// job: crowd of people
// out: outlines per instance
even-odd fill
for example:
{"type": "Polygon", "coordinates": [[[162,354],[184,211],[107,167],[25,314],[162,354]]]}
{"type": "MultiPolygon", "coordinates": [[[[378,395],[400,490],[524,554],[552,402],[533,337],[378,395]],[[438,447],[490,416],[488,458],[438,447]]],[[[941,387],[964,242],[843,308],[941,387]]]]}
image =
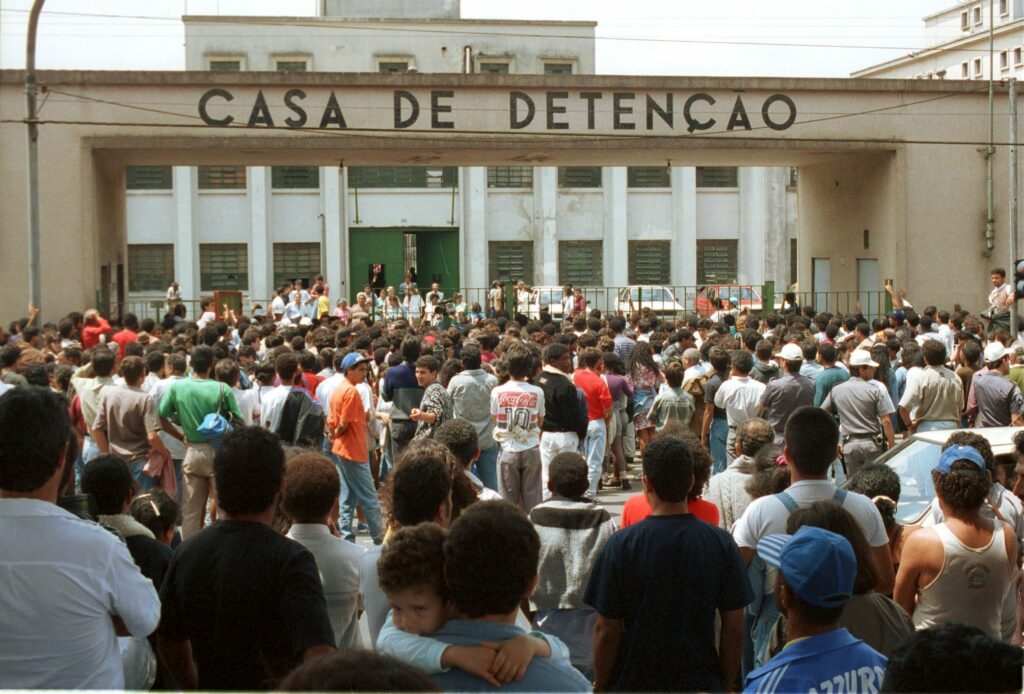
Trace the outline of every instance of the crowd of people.
{"type": "MultiPolygon", "coordinates": [[[[493,305],[470,321],[431,320],[428,310],[386,314],[397,295],[370,292],[356,303],[384,300],[383,312],[332,308],[324,278],[282,287],[265,317],[238,316],[207,301],[194,321],[170,288],[164,320],[101,316],[95,308],[44,324],[35,308],[0,334],[0,563],[7,579],[0,593],[0,686],[16,688],[368,690],[657,691],[1020,691],[1024,658],[1024,607],[1020,570],[1024,533],[1024,433],[1015,434],[1016,456],[995,456],[983,429],[1023,424],[1024,345],[1007,331],[1005,271],[995,270],[987,320],[962,310],[916,309],[900,294],[886,316],[837,315],[788,301],[781,311],[760,316],[728,306],[710,317],[660,318],[648,310],[615,316],[573,305],[563,321],[493,305]],[[934,430],[952,430],[937,459],[900,475],[877,459],[901,437],[934,430]],[[902,483],[935,490],[931,506],[911,525],[897,513],[902,483]],[[618,518],[602,500],[606,490],[634,491],[618,518]]],[[[422,297],[411,283],[404,293],[437,306],[444,296],[422,297]]]]}

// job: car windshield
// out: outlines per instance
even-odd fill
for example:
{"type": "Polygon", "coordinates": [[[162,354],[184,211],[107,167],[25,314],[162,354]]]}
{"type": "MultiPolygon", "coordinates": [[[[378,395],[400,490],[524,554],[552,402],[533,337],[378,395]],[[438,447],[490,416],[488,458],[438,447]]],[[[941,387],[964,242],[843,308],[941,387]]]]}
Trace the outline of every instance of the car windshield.
{"type": "Polygon", "coordinates": [[[546,308],[550,304],[560,303],[561,299],[561,292],[556,292],[553,290],[541,290],[537,292],[537,302],[542,308],[546,308]]]}
{"type": "Polygon", "coordinates": [[[630,289],[630,299],[634,302],[671,302],[672,298],[668,291],[663,287],[635,287],[630,289]]]}
{"type": "Polygon", "coordinates": [[[938,460],[941,450],[940,444],[917,440],[913,440],[894,454],[891,458],[885,461],[900,477],[901,490],[896,519],[901,523],[913,523],[919,520],[934,498],[935,493],[930,472],[938,460]]]}

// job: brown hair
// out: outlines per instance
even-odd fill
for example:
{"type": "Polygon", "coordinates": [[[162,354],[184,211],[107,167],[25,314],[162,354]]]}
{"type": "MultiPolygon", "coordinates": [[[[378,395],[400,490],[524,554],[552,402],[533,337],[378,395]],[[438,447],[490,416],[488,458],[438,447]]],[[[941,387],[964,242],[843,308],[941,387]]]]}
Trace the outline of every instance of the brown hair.
{"type": "Polygon", "coordinates": [[[382,551],[377,563],[377,571],[380,587],[386,594],[411,588],[430,587],[447,601],[448,593],[445,582],[444,549],[446,531],[435,523],[425,522],[414,526],[401,528],[392,534],[382,551]]]}
{"type": "Polygon", "coordinates": [[[336,466],[323,456],[310,452],[297,455],[286,462],[282,491],[281,505],[284,512],[294,523],[320,523],[330,513],[334,503],[339,498],[341,486],[340,477],[336,466]]]}

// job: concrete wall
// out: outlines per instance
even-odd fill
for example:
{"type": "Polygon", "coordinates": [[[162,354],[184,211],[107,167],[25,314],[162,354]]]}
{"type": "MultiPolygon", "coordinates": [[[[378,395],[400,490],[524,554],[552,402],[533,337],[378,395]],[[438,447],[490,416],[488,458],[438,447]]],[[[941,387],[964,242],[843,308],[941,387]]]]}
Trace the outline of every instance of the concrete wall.
{"type": "Polygon", "coordinates": [[[275,71],[275,58],[292,59],[309,57],[309,70],[320,72],[379,72],[380,61],[408,60],[419,73],[464,73],[464,47],[469,45],[475,58],[506,58],[512,60],[511,73],[542,74],[544,61],[572,61],[576,75],[595,73],[594,23],[574,22],[443,21],[381,20],[348,21],[315,17],[298,19],[251,17],[234,18],[214,17],[185,17],[184,21],[186,36],[186,70],[207,70],[209,57],[237,57],[243,60],[243,71],[275,71]]]}
{"type": "Polygon", "coordinates": [[[402,17],[408,19],[458,19],[460,15],[460,0],[320,0],[319,14],[323,16],[350,18],[373,18],[402,17]]]}

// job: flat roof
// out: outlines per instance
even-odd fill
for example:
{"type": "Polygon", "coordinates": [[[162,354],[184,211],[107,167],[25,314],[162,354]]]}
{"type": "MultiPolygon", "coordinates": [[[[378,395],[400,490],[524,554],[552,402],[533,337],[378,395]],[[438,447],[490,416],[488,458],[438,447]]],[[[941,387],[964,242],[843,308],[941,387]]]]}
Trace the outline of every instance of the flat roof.
{"type": "MultiPolygon", "coordinates": [[[[155,71],[90,70],[39,70],[36,75],[40,84],[121,85],[304,85],[383,87],[452,87],[507,88],[517,86],[535,88],[635,88],[639,90],[764,90],[868,92],[978,93],[978,83],[970,80],[945,80],[842,78],[655,76],[616,75],[559,75],[431,73],[400,73],[396,74],[340,72],[266,72],[155,71]]],[[[25,70],[0,70],[0,83],[24,85],[25,70]]],[[[995,82],[996,91],[1004,92],[1009,88],[1005,83],[995,82]]]]}
{"type": "Polygon", "coordinates": [[[434,25],[455,24],[478,25],[545,26],[559,27],[572,26],[593,28],[599,24],[595,21],[567,20],[468,19],[456,18],[347,18],[334,16],[328,17],[311,16],[307,17],[272,16],[186,15],[182,15],[182,23],[237,23],[260,24],[322,24],[327,26],[342,24],[416,24],[434,25]]]}

